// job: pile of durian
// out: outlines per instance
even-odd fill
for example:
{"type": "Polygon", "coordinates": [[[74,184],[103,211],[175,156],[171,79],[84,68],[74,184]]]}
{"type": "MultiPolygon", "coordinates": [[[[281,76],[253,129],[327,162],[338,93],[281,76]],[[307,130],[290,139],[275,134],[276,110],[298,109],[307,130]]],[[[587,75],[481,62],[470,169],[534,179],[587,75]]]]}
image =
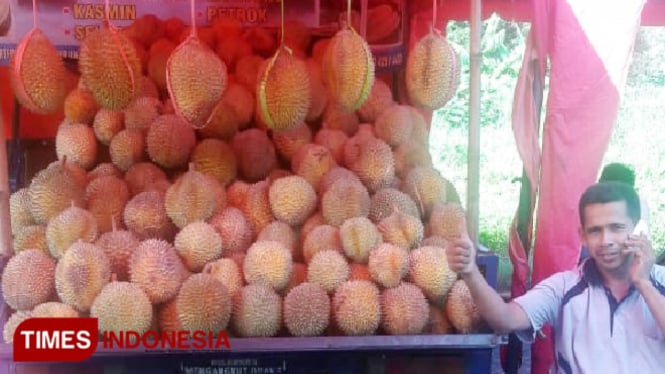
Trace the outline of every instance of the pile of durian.
{"type": "MultiPolygon", "coordinates": [[[[235,337],[472,333],[482,325],[467,288],[446,265],[446,244],[464,234],[464,213],[452,185],[433,167],[428,148],[428,126],[418,108],[395,101],[390,86],[376,76],[368,45],[348,26],[332,37],[315,39],[304,26],[287,20],[283,35],[261,28],[245,29],[230,19],[219,19],[211,26],[197,27],[195,34],[177,18],[162,20],[146,15],[124,30],[103,27],[83,41],[75,90],[60,92],[69,74],[43,34],[28,42],[23,60],[14,62],[13,84],[24,107],[40,113],[61,109],[65,115],[55,138],[56,161],[35,175],[29,184],[10,196],[13,253],[2,273],[2,294],[12,313],[4,328],[4,342],[11,343],[15,326],[28,317],[96,316],[101,331],[193,330],[224,331],[235,337]]],[[[437,69],[456,59],[430,41],[408,57],[427,76],[407,82],[425,108],[426,92],[433,92],[430,105],[457,88],[448,75],[437,84],[437,69]],[[428,89],[413,86],[427,81],[428,89]]]]}

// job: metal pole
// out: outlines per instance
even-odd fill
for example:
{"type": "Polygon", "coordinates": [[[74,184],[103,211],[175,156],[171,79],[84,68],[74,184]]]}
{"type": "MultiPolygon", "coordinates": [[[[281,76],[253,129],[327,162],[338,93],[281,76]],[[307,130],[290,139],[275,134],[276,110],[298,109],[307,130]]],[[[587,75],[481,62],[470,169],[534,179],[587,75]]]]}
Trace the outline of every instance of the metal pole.
{"type": "Polygon", "coordinates": [[[481,37],[481,28],[482,24],[481,11],[481,0],[471,0],[470,35],[470,87],[469,120],[468,163],[467,208],[467,218],[469,235],[471,240],[477,245],[479,244],[479,175],[480,131],[480,90],[481,88],[480,75],[482,60],[481,37]]]}

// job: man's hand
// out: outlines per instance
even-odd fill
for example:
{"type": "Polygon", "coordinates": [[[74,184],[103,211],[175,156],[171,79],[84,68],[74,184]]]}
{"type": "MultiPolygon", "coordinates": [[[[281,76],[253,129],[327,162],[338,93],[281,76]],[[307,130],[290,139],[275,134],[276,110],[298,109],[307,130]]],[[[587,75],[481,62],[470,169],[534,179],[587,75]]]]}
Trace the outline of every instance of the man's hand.
{"type": "Polygon", "coordinates": [[[450,269],[459,274],[463,275],[470,274],[476,267],[476,251],[475,247],[471,241],[468,237],[463,237],[454,241],[449,244],[446,250],[447,261],[450,269]]]}
{"type": "Polygon", "coordinates": [[[643,234],[638,235],[629,235],[624,244],[623,254],[632,254],[633,258],[628,270],[630,280],[635,287],[638,288],[645,282],[650,282],[650,273],[655,262],[655,255],[650,240],[643,234]]]}

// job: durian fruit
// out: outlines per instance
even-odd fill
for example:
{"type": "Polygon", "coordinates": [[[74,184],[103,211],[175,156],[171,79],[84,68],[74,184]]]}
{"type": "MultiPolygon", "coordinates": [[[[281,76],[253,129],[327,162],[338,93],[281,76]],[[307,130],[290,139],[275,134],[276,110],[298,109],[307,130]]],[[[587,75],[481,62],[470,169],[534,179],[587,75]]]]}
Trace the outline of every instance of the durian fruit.
{"type": "Polygon", "coordinates": [[[372,280],[386,288],[396,287],[408,273],[409,269],[409,253],[403,248],[387,243],[382,243],[370,252],[368,263],[368,267],[372,280]]]}
{"type": "Polygon", "coordinates": [[[437,204],[446,202],[447,194],[447,181],[436,169],[428,167],[417,167],[409,171],[402,183],[401,190],[409,195],[416,203],[420,211],[423,218],[428,219],[432,211],[433,207],[437,204]]]}
{"type": "Polygon", "coordinates": [[[450,334],[454,333],[454,328],[451,324],[446,315],[445,308],[435,306],[431,304],[429,306],[429,318],[427,323],[424,329],[423,328],[423,333],[428,334],[433,334],[437,335],[450,334]]]}
{"type": "Polygon", "coordinates": [[[126,171],[135,164],[139,163],[145,159],[145,135],[143,132],[136,130],[129,130],[125,129],[117,133],[111,140],[109,147],[109,153],[112,163],[122,171],[126,171]]]}
{"type": "Polygon", "coordinates": [[[66,79],[66,69],[59,54],[54,46],[39,28],[35,27],[23,38],[17,47],[16,53],[12,55],[10,62],[10,84],[15,95],[20,104],[29,111],[41,114],[52,113],[62,108],[67,94],[66,79]]]}
{"type": "Polygon", "coordinates": [[[382,236],[375,225],[367,217],[354,217],[346,220],[340,227],[340,236],[344,252],[348,258],[355,262],[362,263],[367,263],[369,258],[370,251],[382,243],[382,236]]]}
{"type": "Polygon", "coordinates": [[[233,330],[239,337],[271,337],[277,335],[282,325],[282,300],[272,287],[264,283],[254,283],[245,286],[235,294],[232,301],[233,309],[231,320],[233,330]]]}
{"type": "Polygon", "coordinates": [[[429,147],[421,145],[416,141],[412,139],[402,143],[394,149],[393,156],[395,163],[395,172],[400,178],[404,178],[411,169],[418,167],[427,167],[431,168],[433,164],[431,155],[429,152],[429,147]]]}
{"type": "Polygon", "coordinates": [[[32,312],[29,310],[19,310],[12,313],[4,324],[3,329],[3,339],[6,344],[12,344],[15,332],[17,328],[21,323],[27,319],[32,317],[32,312]]]}
{"type": "Polygon", "coordinates": [[[407,105],[393,105],[384,109],[382,113],[378,115],[374,124],[376,136],[384,141],[393,148],[398,146],[411,139],[413,130],[412,115],[411,111],[407,105]]]}
{"type": "Polygon", "coordinates": [[[200,272],[206,263],[213,261],[221,257],[223,252],[223,245],[221,237],[217,232],[213,226],[203,221],[197,221],[189,224],[182,228],[175,237],[174,244],[176,251],[189,270],[193,272],[200,272]]]}
{"type": "Polygon", "coordinates": [[[370,209],[370,195],[366,188],[360,181],[349,178],[341,178],[332,184],[329,188],[323,195],[321,201],[321,212],[327,224],[335,226],[340,226],[348,219],[356,217],[367,217],[370,209]],[[344,204],[339,203],[344,200],[344,204]]]}
{"type": "Polygon", "coordinates": [[[268,136],[265,132],[256,128],[250,128],[235,135],[232,140],[231,144],[237,159],[240,175],[248,182],[256,182],[266,178],[269,174],[277,165],[277,159],[274,145],[268,136]]]}
{"type": "Polygon", "coordinates": [[[32,225],[23,227],[17,232],[14,234],[13,241],[13,250],[15,254],[26,249],[37,249],[45,251],[45,253],[50,254],[46,240],[46,227],[41,225],[32,225]]]}
{"type": "Polygon", "coordinates": [[[449,293],[445,303],[445,313],[448,320],[456,330],[463,334],[468,334],[480,329],[482,322],[482,318],[478,309],[466,284],[463,280],[456,280],[449,293]]]}
{"type": "Polygon", "coordinates": [[[196,144],[196,139],[194,130],[187,123],[183,118],[173,114],[165,114],[156,118],[150,126],[147,133],[146,140],[146,147],[148,155],[153,162],[162,167],[168,169],[177,168],[186,165],[196,144]]]}
{"type": "Polygon", "coordinates": [[[253,236],[251,226],[241,210],[234,207],[227,207],[212,217],[209,222],[217,231],[222,239],[223,247],[224,254],[239,253],[244,253],[252,243],[253,236]]]}
{"type": "Polygon", "coordinates": [[[307,281],[307,265],[303,263],[298,262],[294,262],[290,279],[288,284],[280,293],[281,296],[286,296],[292,289],[301,284],[307,281]]]}
{"type": "Polygon", "coordinates": [[[184,330],[179,320],[176,305],[177,297],[174,298],[156,307],[157,317],[156,315],[158,328],[162,332],[175,332],[184,330]]]}
{"type": "Polygon", "coordinates": [[[218,180],[224,186],[229,185],[232,181],[236,179],[237,173],[237,160],[232,148],[224,141],[216,139],[205,139],[196,145],[191,155],[191,161],[194,165],[195,169],[218,180]]]}
{"type": "Polygon", "coordinates": [[[166,211],[164,200],[164,194],[156,191],[146,191],[135,195],[126,205],[124,209],[123,216],[124,223],[128,230],[135,234],[138,239],[143,240],[151,238],[165,239],[169,240],[173,238],[175,234],[176,228],[169,218],[166,211]]]}
{"type": "Polygon", "coordinates": [[[163,38],[158,40],[150,46],[147,67],[146,66],[147,74],[152,82],[153,81],[162,94],[168,93],[166,78],[166,65],[169,57],[177,45],[173,41],[166,38],[163,38]]]}
{"type": "Polygon", "coordinates": [[[302,146],[311,142],[312,140],[312,132],[308,125],[304,122],[288,130],[279,131],[273,132],[273,142],[279,154],[285,159],[290,161],[295,154],[302,146]]]}
{"type": "Polygon", "coordinates": [[[344,108],[339,104],[333,101],[329,101],[328,105],[327,105],[323,114],[322,125],[322,129],[337,130],[343,131],[348,136],[353,136],[358,130],[360,126],[360,121],[355,111],[344,108]]]}
{"type": "Polygon", "coordinates": [[[326,249],[314,254],[308,264],[307,273],[307,281],[318,285],[328,292],[333,293],[335,289],[348,280],[350,271],[348,262],[340,252],[334,250],[326,249]]]}
{"type": "Polygon", "coordinates": [[[243,35],[244,38],[251,47],[254,53],[261,55],[270,55],[276,51],[278,44],[276,37],[271,31],[264,27],[255,27],[247,30],[243,35]]]}
{"type": "Polygon", "coordinates": [[[111,281],[101,291],[95,300],[90,310],[90,316],[98,319],[100,333],[108,332],[112,332],[116,334],[127,331],[132,331],[142,334],[150,329],[153,319],[153,307],[144,291],[136,283],[117,281],[111,281]]]}
{"type": "Polygon", "coordinates": [[[320,195],[324,195],[330,188],[334,183],[340,179],[347,178],[360,182],[358,178],[354,173],[349,170],[345,168],[340,166],[336,166],[329,170],[323,177],[319,183],[318,192],[320,195]]]}
{"type": "Polygon", "coordinates": [[[354,262],[349,264],[350,271],[349,280],[361,280],[372,281],[372,278],[368,264],[362,264],[354,262]]]}
{"type": "Polygon", "coordinates": [[[97,223],[94,215],[87,210],[74,206],[66,209],[49,221],[46,227],[46,239],[49,250],[52,256],[57,259],[61,258],[71,245],[80,240],[87,243],[95,242],[99,234],[97,223]]]}
{"type": "Polygon", "coordinates": [[[72,205],[84,208],[85,204],[84,186],[73,170],[63,162],[46,169],[39,171],[32,180],[28,188],[28,192],[30,200],[30,210],[35,221],[39,224],[45,224],[51,219],[72,205]]]}
{"type": "Polygon", "coordinates": [[[407,194],[394,188],[383,188],[372,195],[368,217],[373,223],[378,223],[392,214],[396,209],[401,212],[412,216],[416,218],[420,219],[420,213],[416,204],[411,197],[407,194]]]}
{"type": "Polygon", "coordinates": [[[245,215],[252,228],[253,235],[255,236],[266,226],[275,220],[270,204],[269,193],[270,185],[268,181],[264,180],[250,185],[247,191],[246,200],[242,207],[243,214],[245,215]]]}
{"type": "Polygon", "coordinates": [[[89,311],[95,299],[105,285],[111,281],[111,271],[110,262],[104,251],[95,245],[90,243],[77,242],[72,245],[57,263],[55,274],[55,284],[57,293],[61,301],[79,311],[84,313],[89,311]]]}
{"type": "Polygon", "coordinates": [[[184,266],[175,249],[169,242],[157,239],[149,239],[140,243],[131,255],[129,263],[129,273],[131,282],[139,285],[149,299],[151,303],[158,304],[166,301],[176,296],[183,282],[184,266]]]}
{"type": "Polygon", "coordinates": [[[361,121],[365,123],[374,123],[381,114],[388,108],[396,103],[394,100],[391,89],[386,82],[380,79],[375,79],[371,90],[367,99],[357,111],[357,113],[361,121]]]}
{"type": "Polygon", "coordinates": [[[429,305],[419,286],[406,282],[402,282],[396,287],[383,290],[381,296],[382,324],[383,330],[390,335],[410,335],[422,333],[429,319],[429,305]]]}
{"type": "Polygon", "coordinates": [[[340,285],[336,290],[332,300],[333,316],[337,327],[346,335],[373,335],[378,329],[380,325],[382,315],[380,297],[380,292],[377,286],[373,282],[360,280],[358,281],[348,281],[340,285]]]}
{"type": "Polygon", "coordinates": [[[85,124],[77,123],[70,124],[62,123],[58,128],[55,139],[55,147],[58,160],[62,160],[66,158],[68,161],[76,164],[82,168],[88,170],[95,166],[97,157],[97,141],[93,129],[89,126],[85,124]]]}
{"type": "Polygon", "coordinates": [[[342,254],[343,253],[343,249],[338,227],[323,224],[325,225],[319,225],[315,227],[304,236],[303,247],[303,256],[306,263],[309,263],[313,256],[317,253],[323,250],[335,250],[342,254]]]}
{"type": "Polygon", "coordinates": [[[166,80],[168,91],[177,114],[183,117],[189,125],[195,128],[201,128],[208,122],[216,105],[220,101],[227,86],[227,68],[225,63],[205,44],[198,38],[194,30],[191,36],[173,50],[167,62],[166,69],[166,80]]]}
{"type": "Polygon", "coordinates": [[[344,163],[344,145],[348,139],[348,135],[344,131],[335,129],[329,129],[323,128],[317,132],[314,138],[314,143],[323,146],[328,149],[337,164],[342,166],[344,163]]]}
{"type": "Polygon", "coordinates": [[[88,178],[90,182],[99,177],[106,176],[113,176],[122,178],[122,173],[116,166],[109,162],[104,162],[99,164],[94,168],[88,172],[88,178]]]}
{"type": "Polygon", "coordinates": [[[190,170],[179,177],[168,189],[164,198],[166,211],[167,215],[178,228],[182,228],[190,223],[198,221],[204,221],[210,219],[217,208],[218,200],[218,195],[222,194],[225,202],[225,192],[222,188],[218,191],[213,190],[213,178],[193,169],[193,165],[190,163],[190,170]]]}
{"type": "Polygon", "coordinates": [[[269,128],[278,131],[290,130],[303,122],[309,110],[311,99],[311,90],[308,71],[304,61],[295,56],[289,48],[283,46],[269,59],[263,62],[259,70],[256,92],[257,106],[260,118],[269,128]]]}
{"type": "Polygon", "coordinates": [[[216,334],[225,329],[229,323],[232,310],[232,300],[225,285],[211,275],[203,273],[198,273],[190,276],[182,285],[176,297],[176,311],[178,316],[178,320],[184,330],[191,331],[210,331],[216,334]]]}
{"type": "Polygon", "coordinates": [[[250,284],[262,282],[277,291],[281,290],[287,286],[291,275],[293,264],[291,250],[278,241],[257,241],[248,248],[243,264],[243,272],[246,282],[250,284]]]}
{"type": "Polygon", "coordinates": [[[310,106],[304,121],[311,123],[315,123],[321,118],[328,103],[328,93],[323,81],[322,70],[320,64],[312,58],[308,58],[305,62],[310,80],[310,106]]]}
{"type": "Polygon", "coordinates": [[[30,199],[28,187],[24,187],[19,189],[10,195],[9,203],[11,230],[12,234],[17,235],[15,234],[25,227],[33,225],[36,223],[30,210],[30,199]]]}
{"type": "Polygon", "coordinates": [[[461,205],[456,203],[446,203],[434,205],[428,224],[429,234],[442,237],[444,239],[449,242],[454,241],[466,235],[465,213],[461,205]]]}
{"type": "Polygon", "coordinates": [[[330,310],[331,306],[330,299],[327,293],[321,286],[309,282],[305,282],[293,288],[285,297],[283,303],[284,323],[290,334],[294,336],[317,336],[322,335],[328,326],[330,321],[330,310]]]}
{"type": "Polygon", "coordinates": [[[375,68],[372,54],[367,43],[351,26],[347,24],[333,36],[328,45],[322,63],[324,81],[331,96],[331,99],[346,109],[356,111],[366,101],[374,82],[375,68]]]}
{"type": "Polygon", "coordinates": [[[141,192],[145,191],[147,186],[159,181],[166,180],[166,175],[163,170],[158,167],[154,164],[149,162],[141,162],[131,166],[125,173],[124,178],[127,183],[130,193],[132,197],[141,192]]]}
{"type": "Polygon", "coordinates": [[[279,220],[295,227],[302,225],[307,218],[313,213],[317,205],[317,196],[313,187],[302,177],[296,175],[276,179],[269,188],[269,198],[272,214],[279,220]]]}
{"type": "Polygon", "coordinates": [[[451,44],[437,31],[433,29],[428,34],[417,41],[408,55],[405,73],[407,92],[411,102],[415,105],[430,110],[435,110],[444,106],[454,95],[459,84],[460,70],[459,58],[451,44]]]}
{"type": "Polygon", "coordinates": [[[410,249],[420,246],[422,240],[424,235],[424,227],[420,219],[408,214],[403,213],[396,209],[391,215],[383,219],[376,226],[383,238],[384,242],[390,243],[403,248],[410,249]]]}
{"type": "Polygon", "coordinates": [[[87,34],[86,38],[81,43],[79,55],[79,67],[82,82],[92,93],[95,99],[102,107],[114,110],[121,110],[128,106],[137,95],[140,88],[139,84],[142,68],[136,49],[130,39],[111,25],[107,25],[87,34]]]}
{"type": "Polygon", "coordinates": [[[128,129],[146,131],[150,128],[151,124],[159,117],[161,110],[161,103],[158,98],[154,97],[139,96],[130,103],[128,107],[123,110],[124,122],[124,127],[128,129]]]}
{"type": "Polygon", "coordinates": [[[326,224],[325,220],[323,216],[320,211],[316,211],[315,213],[310,216],[300,228],[300,238],[306,238],[309,233],[316,227],[320,225],[326,224]]]}
{"type": "Polygon", "coordinates": [[[37,305],[32,311],[32,317],[37,318],[75,318],[80,317],[80,313],[70,306],[66,304],[59,302],[50,301],[37,305]]]}
{"type": "Polygon", "coordinates": [[[129,280],[129,261],[131,256],[135,249],[139,246],[140,242],[138,238],[130,231],[124,230],[114,230],[109,232],[104,233],[96,240],[95,245],[103,251],[108,259],[110,264],[111,272],[116,275],[116,280],[121,281],[125,281],[129,280]]]}
{"type": "Polygon", "coordinates": [[[221,100],[217,104],[214,109],[210,119],[206,125],[197,131],[205,138],[216,138],[228,141],[240,130],[246,128],[248,124],[253,118],[255,107],[255,101],[253,93],[241,84],[231,81],[224,93],[221,100]]]}
{"type": "Polygon", "coordinates": [[[95,115],[92,126],[94,132],[97,139],[103,144],[108,146],[115,135],[124,129],[124,112],[120,111],[115,111],[104,108],[100,108],[95,115]]]}
{"type": "Polygon", "coordinates": [[[54,259],[42,250],[34,249],[27,249],[17,253],[11,257],[4,268],[1,279],[2,293],[4,300],[12,309],[27,311],[44,302],[50,301],[56,294],[54,276],[55,275],[56,263],[54,259]]]}
{"type": "Polygon", "coordinates": [[[304,178],[316,189],[324,175],[331,169],[337,166],[334,158],[328,149],[322,146],[313,143],[309,143],[302,146],[294,155],[291,161],[292,170],[296,174],[304,178]]]}
{"type": "Polygon", "coordinates": [[[121,178],[114,176],[102,176],[90,182],[86,189],[87,210],[95,217],[98,229],[101,234],[112,230],[114,221],[119,228],[124,227],[123,218],[123,212],[130,197],[127,183],[121,178]]]}
{"type": "Polygon", "coordinates": [[[431,303],[442,306],[446,296],[457,279],[457,275],[449,268],[444,248],[436,247],[420,247],[410,251],[409,260],[410,267],[408,277],[409,281],[415,284],[422,289],[425,295],[431,303]]]}
{"type": "Polygon", "coordinates": [[[249,54],[243,56],[238,59],[234,74],[236,81],[244,87],[251,90],[253,92],[256,90],[258,77],[258,72],[264,60],[264,57],[254,54],[249,54]]]}
{"type": "Polygon", "coordinates": [[[222,258],[206,263],[203,268],[202,273],[209,274],[213,276],[225,286],[230,297],[232,297],[244,286],[241,270],[237,263],[231,259],[227,258],[222,258]]]}
{"type": "Polygon", "coordinates": [[[300,243],[298,243],[298,236],[294,229],[286,223],[279,221],[274,221],[263,228],[256,238],[256,241],[278,241],[291,250],[293,261],[300,260],[302,256],[300,249],[300,243]]]}
{"type": "Polygon", "coordinates": [[[390,186],[395,176],[394,160],[392,151],[389,145],[381,139],[370,137],[359,143],[358,155],[354,162],[347,164],[347,167],[354,172],[372,194],[382,188],[390,186]]]}
{"type": "Polygon", "coordinates": [[[64,105],[64,109],[65,120],[71,123],[93,124],[96,114],[100,108],[92,93],[89,90],[81,88],[76,88],[68,93],[65,99],[64,105]]]}

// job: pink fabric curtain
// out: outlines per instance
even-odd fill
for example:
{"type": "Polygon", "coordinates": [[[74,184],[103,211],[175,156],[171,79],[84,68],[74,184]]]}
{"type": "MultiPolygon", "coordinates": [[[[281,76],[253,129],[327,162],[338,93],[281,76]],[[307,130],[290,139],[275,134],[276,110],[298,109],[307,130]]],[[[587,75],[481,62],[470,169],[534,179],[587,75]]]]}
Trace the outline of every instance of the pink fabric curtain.
{"type": "MultiPolygon", "coordinates": [[[[583,190],[595,181],[612,131],[620,100],[620,93],[625,82],[635,36],[639,26],[644,0],[532,0],[533,11],[532,42],[539,60],[540,71],[528,70],[527,60],[533,51],[529,46],[516,91],[516,102],[513,115],[513,127],[519,151],[532,184],[532,196],[538,195],[532,283],[536,283],[556,272],[573,268],[577,263],[580,249],[579,224],[577,204],[583,190]],[[541,151],[537,146],[537,127],[532,109],[533,97],[528,91],[535,73],[543,75],[547,66],[549,60],[549,96],[547,101],[541,151]]],[[[510,252],[516,271],[512,293],[522,292],[526,286],[524,247],[530,244],[520,242],[512,225],[510,239],[510,252]]],[[[532,373],[547,373],[553,366],[552,332],[545,329],[547,338],[537,341],[533,348],[532,373]]]]}

